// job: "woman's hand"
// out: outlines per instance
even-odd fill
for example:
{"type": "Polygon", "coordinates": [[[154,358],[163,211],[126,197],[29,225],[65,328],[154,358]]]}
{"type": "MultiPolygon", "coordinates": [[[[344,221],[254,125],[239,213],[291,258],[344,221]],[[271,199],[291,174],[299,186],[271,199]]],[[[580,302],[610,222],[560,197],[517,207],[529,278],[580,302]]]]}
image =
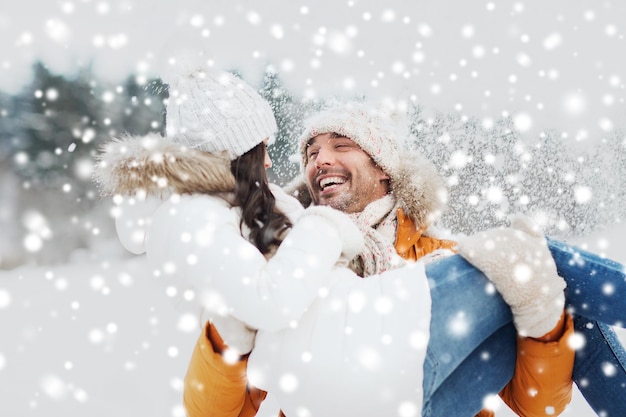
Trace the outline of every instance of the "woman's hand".
{"type": "Polygon", "coordinates": [[[530,219],[518,216],[512,219],[510,228],[495,228],[460,239],[458,243],[459,253],[469,262],[484,273],[493,283],[498,291],[511,308],[518,333],[523,336],[540,337],[553,329],[560,319],[564,308],[564,294],[565,282],[557,273],[556,266],[543,235],[530,219]]]}

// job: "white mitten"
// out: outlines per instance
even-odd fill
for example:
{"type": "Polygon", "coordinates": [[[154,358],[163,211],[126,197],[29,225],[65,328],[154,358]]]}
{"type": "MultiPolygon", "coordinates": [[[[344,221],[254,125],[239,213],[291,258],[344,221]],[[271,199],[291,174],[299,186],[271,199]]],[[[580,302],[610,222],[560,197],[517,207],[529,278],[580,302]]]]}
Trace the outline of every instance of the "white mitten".
{"type": "Polygon", "coordinates": [[[346,264],[364,249],[364,239],[362,233],[350,217],[346,214],[340,211],[327,206],[311,206],[302,213],[301,219],[307,216],[319,216],[333,224],[337,230],[342,244],[342,252],[340,260],[342,264],[346,264]]]}
{"type": "Polygon", "coordinates": [[[255,342],[256,330],[250,328],[243,322],[230,315],[221,315],[203,308],[201,319],[204,324],[209,320],[217,330],[225,344],[230,348],[234,350],[240,355],[244,355],[252,351],[255,342]]]}
{"type": "Polygon", "coordinates": [[[515,325],[520,336],[541,337],[554,328],[559,321],[564,309],[564,295],[565,281],[558,276],[555,263],[548,248],[547,243],[540,230],[531,220],[524,216],[511,217],[511,228],[495,228],[460,239],[458,245],[460,255],[486,275],[493,283],[500,294],[511,308],[515,325]]]}
{"type": "Polygon", "coordinates": [[[277,185],[270,182],[269,187],[271,191],[274,196],[276,202],[276,206],[281,212],[285,214],[292,223],[295,223],[299,217],[305,210],[301,203],[297,199],[292,196],[287,194],[284,190],[277,185]]]}

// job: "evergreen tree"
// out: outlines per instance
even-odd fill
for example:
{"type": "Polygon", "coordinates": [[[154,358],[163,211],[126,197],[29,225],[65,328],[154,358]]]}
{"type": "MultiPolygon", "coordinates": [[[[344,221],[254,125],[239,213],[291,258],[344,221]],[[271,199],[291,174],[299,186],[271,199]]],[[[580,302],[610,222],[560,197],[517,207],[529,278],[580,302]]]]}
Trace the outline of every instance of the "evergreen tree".
{"type": "Polygon", "coordinates": [[[261,96],[269,102],[277,122],[278,129],[275,135],[275,142],[269,149],[270,156],[273,161],[273,166],[271,170],[268,174],[272,182],[283,184],[287,182],[298,173],[293,168],[298,166],[289,163],[289,157],[297,152],[294,138],[302,131],[302,115],[301,108],[297,103],[296,99],[290,94],[284,86],[277,73],[269,66],[264,73],[263,81],[263,85],[260,91],[261,96]]]}
{"type": "Polygon", "coordinates": [[[10,159],[13,148],[14,134],[16,130],[15,123],[15,119],[14,100],[8,95],[0,92],[0,162],[10,159]]]}
{"type": "Polygon", "coordinates": [[[601,139],[599,145],[595,147],[589,157],[581,161],[584,166],[582,173],[584,177],[583,181],[588,185],[592,195],[592,200],[595,206],[601,223],[611,223],[621,221],[626,217],[626,132],[618,130],[608,136],[601,139]]]}
{"type": "MultiPolygon", "coordinates": [[[[91,86],[82,76],[73,81],[51,74],[43,64],[37,62],[34,66],[34,79],[14,101],[14,111],[16,118],[14,129],[13,151],[21,153],[22,157],[16,159],[14,168],[18,174],[35,185],[47,188],[56,187],[76,177],[76,162],[90,155],[97,125],[101,107],[93,95],[91,86]]],[[[84,183],[88,182],[88,178],[82,178],[84,183]]]]}
{"type": "Polygon", "coordinates": [[[33,65],[33,81],[18,94],[11,97],[0,97],[0,131],[2,139],[0,146],[0,157],[11,163],[12,175],[17,175],[23,185],[14,198],[15,212],[42,219],[39,231],[30,230],[26,219],[23,234],[38,233],[46,239],[64,244],[45,244],[42,249],[23,256],[39,261],[54,262],[66,256],[68,250],[87,245],[87,241],[96,233],[102,233],[111,226],[103,223],[104,215],[94,216],[91,210],[103,207],[92,179],[91,174],[98,146],[112,136],[125,133],[144,134],[150,131],[161,131],[163,127],[163,91],[158,92],[147,90],[130,77],[122,87],[97,83],[89,67],[84,69],[72,78],[52,74],[43,63],[33,65]]]}
{"type": "Polygon", "coordinates": [[[165,135],[165,106],[164,102],[168,96],[167,89],[164,83],[159,79],[151,80],[144,85],[139,84],[134,76],[127,78],[122,89],[123,95],[121,98],[122,107],[119,116],[119,127],[120,133],[126,133],[136,135],[144,135],[150,132],[158,132],[165,135]]]}

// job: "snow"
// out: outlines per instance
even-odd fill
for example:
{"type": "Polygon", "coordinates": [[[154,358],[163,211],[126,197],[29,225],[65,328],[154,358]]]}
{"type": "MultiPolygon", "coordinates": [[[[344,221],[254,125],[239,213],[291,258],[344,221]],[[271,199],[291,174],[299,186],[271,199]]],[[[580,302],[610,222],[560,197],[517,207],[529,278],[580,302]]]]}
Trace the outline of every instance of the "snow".
{"type": "Polygon", "coordinates": [[[573,140],[586,142],[623,125],[624,105],[624,76],[626,64],[621,52],[624,48],[624,25],[618,16],[626,15],[626,3],[617,1],[602,2],[555,0],[547,4],[521,1],[493,2],[462,2],[451,0],[415,3],[393,0],[382,3],[370,0],[319,1],[307,3],[266,0],[259,2],[213,1],[210,6],[196,0],[162,1],[142,0],[41,2],[37,0],[22,0],[0,10],[0,90],[15,92],[30,78],[29,67],[35,57],[43,60],[53,72],[71,74],[90,64],[99,78],[119,83],[131,72],[142,78],[160,75],[169,59],[183,48],[206,52],[207,60],[221,68],[237,68],[248,81],[257,82],[267,64],[275,68],[290,89],[307,98],[341,95],[374,97],[391,101],[414,99],[437,111],[456,111],[481,118],[488,124],[506,114],[514,117],[519,130],[534,134],[546,128],[560,129],[573,140]]]}
{"type": "Polygon", "coordinates": [[[0,327],[3,331],[0,347],[0,391],[4,393],[0,406],[0,415],[30,415],[57,416],[61,415],[120,416],[152,415],[157,416],[184,416],[180,399],[182,383],[190,351],[198,334],[197,319],[194,326],[184,325],[185,314],[175,309],[174,303],[153,281],[145,269],[143,257],[121,260],[85,260],[51,268],[21,268],[0,274],[0,327]]]}
{"type": "MultiPolygon", "coordinates": [[[[185,417],[182,405],[182,382],[190,354],[199,333],[198,319],[194,312],[183,309],[171,289],[167,288],[147,269],[144,256],[128,256],[114,241],[91,252],[77,251],[69,264],[50,267],[23,267],[0,273],[0,392],[4,393],[0,406],[0,415],[121,417],[144,416],[185,417]]],[[[623,251],[626,225],[618,224],[577,243],[625,264],[626,256],[623,251]]],[[[578,391],[563,416],[582,417],[594,415],[578,391]]],[[[276,405],[270,396],[258,416],[277,416],[276,405]]],[[[493,403],[498,409],[498,417],[515,416],[497,398],[493,403]]],[[[619,329],[618,334],[626,344],[626,331],[619,329]]]]}
{"type": "MultiPolygon", "coordinates": [[[[91,64],[97,76],[115,84],[133,73],[141,80],[160,74],[167,60],[182,46],[206,52],[207,59],[220,68],[237,68],[248,81],[257,85],[266,65],[274,66],[288,88],[306,98],[360,95],[389,102],[418,101],[429,111],[452,112],[479,118],[487,129],[503,115],[512,115],[516,129],[532,138],[543,129],[555,129],[572,143],[595,145],[612,130],[624,127],[624,26],[619,16],[626,15],[626,2],[609,1],[495,2],[414,2],[361,0],[301,2],[249,2],[180,0],[173,2],[146,0],[68,0],[53,2],[22,0],[0,10],[0,90],[14,94],[30,79],[29,68],[34,59],[41,59],[54,72],[70,75],[91,64]]],[[[183,310],[174,294],[146,270],[143,258],[125,255],[116,242],[107,242],[89,252],[77,251],[67,265],[16,268],[0,272],[0,415],[86,416],[185,416],[181,406],[182,380],[199,327],[194,312],[183,310]]],[[[63,239],[50,237],[48,219],[36,211],[15,213],[2,207],[0,219],[5,225],[22,221],[29,233],[21,237],[6,229],[0,241],[0,258],[5,262],[16,257],[15,246],[21,244],[34,253],[44,244],[63,245],[63,239]]],[[[591,250],[626,264],[624,224],[616,224],[578,241],[591,250]]],[[[0,169],[0,200],[15,201],[19,185],[0,169]]],[[[578,393],[563,415],[581,417],[593,415],[578,393]]],[[[593,197],[593,190],[581,185],[573,191],[581,205],[593,197]]],[[[502,199],[502,189],[491,187],[486,197],[494,203],[502,199]]],[[[469,161],[461,150],[449,162],[460,167],[469,161]]],[[[260,415],[276,416],[275,405],[269,401],[260,415]]],[[[57,90],[40,91],[50,102],[58,98],[57,90]]],[[[89,177],[89,161],[75,175],[89,177]]],[[[498,417],[513,416],[496,400],[500,407],[498,417]]],[[[112,99],[111,93],[102,97],[104,104],[112,99]]],[[[82,141],[92,140],[88,128],[82,141]]],[[[626,340],[626,331],[618,331],[622,340],[626,340]]],[[[456,329],[465,330],[460,320],[456,329]]]]}

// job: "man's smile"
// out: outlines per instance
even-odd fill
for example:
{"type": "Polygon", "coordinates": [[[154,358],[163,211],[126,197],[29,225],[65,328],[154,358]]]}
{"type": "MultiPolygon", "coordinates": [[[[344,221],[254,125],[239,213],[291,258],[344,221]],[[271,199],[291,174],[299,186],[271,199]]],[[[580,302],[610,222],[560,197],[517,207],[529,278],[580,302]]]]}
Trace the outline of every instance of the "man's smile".
{"type": "Polygon", "coordinates": [[[329,194],[337,191],[337,189],[348,181],[348,179],[345,175],[334,172],[335,173],[327,173],[321,172],[315,179],[321,194],[329,194]]]}
{"type": "Polygon", "coordinates": [[[326,177],[319,180],[318,183],[320,190],[323,192],[328,190],[329,191],[334,188],[335,188],[340,185],[345,183],[347,181],[345,178],[337,176],[332,176],[330,177],[326,177]]]}

